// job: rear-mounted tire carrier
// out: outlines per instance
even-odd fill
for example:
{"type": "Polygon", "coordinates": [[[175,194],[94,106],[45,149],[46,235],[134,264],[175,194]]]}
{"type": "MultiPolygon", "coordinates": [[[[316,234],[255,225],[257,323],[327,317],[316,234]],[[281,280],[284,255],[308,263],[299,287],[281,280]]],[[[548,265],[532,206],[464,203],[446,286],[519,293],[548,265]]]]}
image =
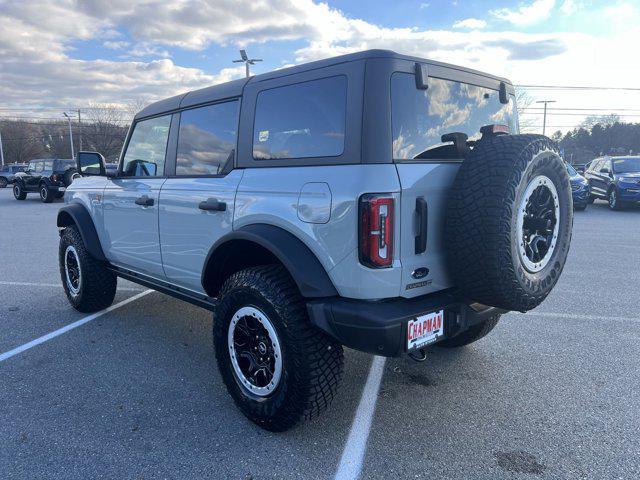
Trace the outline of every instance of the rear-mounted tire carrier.
{"type": "Polygon", "coordinates": [[[570,246],[573,218],[573,205],[569,178],[563,161],[559,155],[556,143],[541,135],[501,135],[479,141],[460,167],[452,188],[448,206],[445,236],[448,247],[448,265],[451,277],[463,295],[477,302],[508,310],[527,311],[539,305],[554,287],[563,269],[570,246]]]}

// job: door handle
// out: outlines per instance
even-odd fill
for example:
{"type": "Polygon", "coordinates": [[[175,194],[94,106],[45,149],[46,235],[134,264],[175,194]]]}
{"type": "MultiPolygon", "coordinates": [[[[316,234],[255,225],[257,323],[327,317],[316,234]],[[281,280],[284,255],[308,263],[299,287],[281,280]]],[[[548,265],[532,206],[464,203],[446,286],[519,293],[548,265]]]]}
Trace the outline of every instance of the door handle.
{"type": "Polygon", "coordinates": [[[226,211],[226,203],[218,201],[216,198],[209,198],[205,201],[200,202],[198,208],[205,211],[226,211]]]}
{"type": "Polygon", "coordinates": [[[137,205],[144,206],[153,206],[154,204],[154,199],[147,196],[148,195],[143,195],[135,200],[135,204],[137,205]]]}
{"type": "Polygon", "coordinates": [[[426,200],[422,197],[416,198],[416,210],[418,214],[418,233],[415,237],[415,254],[420,254],[426,251],[427,243],[428,215],[428,206],[426,200]]]}

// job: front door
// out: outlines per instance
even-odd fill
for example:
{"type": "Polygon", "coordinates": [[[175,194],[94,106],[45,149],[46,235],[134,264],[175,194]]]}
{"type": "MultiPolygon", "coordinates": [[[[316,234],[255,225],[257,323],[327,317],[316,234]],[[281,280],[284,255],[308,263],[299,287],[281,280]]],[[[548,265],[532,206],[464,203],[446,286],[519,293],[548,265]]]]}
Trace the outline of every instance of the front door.
{"type": "Polygon", "coordinates": [[[165,115],[135,122],[117,177],[109,179],[103,195],[103,209],[106,241],[104,247],[106,257],[115,265],[158,278],[164,278],[160,250],[158,227],[158,210],[160,190],[166,179],[164,170],[172,115],[165,115]]]}
{"type": "Polygon", "coordinates": [[[242,170],[233,170],[239,109],[239,100],[234,100],[190,109],[181,112],[175,165],[172,169],[171,176],[163,185],[160,194],[159,222],[161,251],[165,274],[172,283],[203,294],[201,277],[207,255],[217,240],[232,230],[235,194],[242,177],[242,170]]]}

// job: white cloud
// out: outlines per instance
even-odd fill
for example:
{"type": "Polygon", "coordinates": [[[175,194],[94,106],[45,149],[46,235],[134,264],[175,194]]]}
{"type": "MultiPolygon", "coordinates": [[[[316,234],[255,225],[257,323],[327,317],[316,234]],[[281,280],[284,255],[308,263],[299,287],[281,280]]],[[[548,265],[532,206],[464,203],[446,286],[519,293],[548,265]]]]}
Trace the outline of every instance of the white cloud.
{"type": "MultiPolygon", "coordinates": [[[[252,0],[182,0],[178,2],[130,0],[89,0],[77,3],[72,0],[0,0],[0,103],[7,105],[85,105],[90,102],[121,103],[140,99],[156,99],[242,76],[244,67],[223,69],[215,75],[178,65],[168,57],[174,48],[197,50],[214,45],[240,45],[277,40],[303,40],[303,47],[276,60],[284,64],[297,63],[370,48],[382,48],[470,67],[508,77],[518,83],[562,84],[627,84],[640,76],[640,65],[628,61],[626,45],[634,45],[640,33],[640,21],[616,29],[613,35],[566,33],[533,34],[510,31],[481,31],[482,20],[469,18],[458,22],[454,27],[472,29],[467,31],[383,27],[355,18],[351,18],[324,3],[315,3],[311,0],[277,0],[256,2],[252,0]],[[125,58],[118,60],[78,60],[71,45],[82,47],[78,40],[99,40],[107,48],[119,47],[125,58]],[[127,33],[126,42],[118,31],[127,33]]],[[[511,22],[514,28],[545,18],[555,2],[547,0],[537,0],[512,10],[492,12],[495,17],[511,22]]],[[[608,13],[638,20],[637,9],[629,2],[616,2],[608,13]]],[[[584,2],[575,0],[571,9],[584,2]]]]}
{"type": "Polygon", "coordinates": [[[524,4],[515,9],[510,9],[506,8],[490,11],[494,16],[498,18],[519,26],[536,23],[549,17],[555,4],[555,0],[535,0],[529,4],[524,4]]]}
{"type": "Polygon", "coordinates": [[[114,50],[120,50],[125,48],[129,46],[131,42],[123,41],[106,41],[102,43],[105,48],[106,48],[114,50]]]}
{"type": "Polygon", "coordinates": [[[479,19],[473,18],[466,18],[468,19],[461,20],[454,23],[453,26],[455,28],[459,28],[472,29],[477,30],[485,28],[487,24],[485,21],[479,19]]]}

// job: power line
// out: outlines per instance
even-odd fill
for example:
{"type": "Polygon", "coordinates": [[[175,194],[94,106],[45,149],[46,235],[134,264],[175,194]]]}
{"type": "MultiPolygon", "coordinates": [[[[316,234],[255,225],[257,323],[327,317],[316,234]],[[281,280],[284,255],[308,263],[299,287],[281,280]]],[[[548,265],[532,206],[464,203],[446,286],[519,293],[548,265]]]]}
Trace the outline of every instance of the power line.
{"type": "Polygon", "coordinates": [[[517,88],[538,89],[566,90],[603,90],[607,91],[610,90],[633,91],[640,91],[640,88],[636,87],[615,87],[593,86],[571,86],[549,85],[516,85],[517,88]]]}
{"type": "MultiPolygon", "coordinates": [[[[547,116],[574,116],[585,117],[590,115],[581,113],[561,113],[547,112],[547,116]]],[[[617,117],[640,117],[640,113],[636,114],[611,114],[617,117]]],[[[539,115],[543,112],[538,111],[536,112],[522,112],[521,115],[539,115]]]]}
{"type": "MultiPolygon", "coordinates": [[[[603,111],[607,112],[616,111],[636,111],[640,112],[640,108],[636,109],[626,108],[583,108],[561,107],[549,107],[547,111],[603,111]]],[[[542,111],[544,107],[522,107],[521,110],[537,110],[542,111]]]]}

